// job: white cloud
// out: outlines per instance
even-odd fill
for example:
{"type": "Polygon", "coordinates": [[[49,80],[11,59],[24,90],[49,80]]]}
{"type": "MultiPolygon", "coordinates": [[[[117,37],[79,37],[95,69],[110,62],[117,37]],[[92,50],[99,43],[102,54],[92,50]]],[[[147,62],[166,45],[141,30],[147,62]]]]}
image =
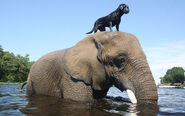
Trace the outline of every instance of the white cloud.
{"type": "Polygon", "coordinates": [[[172,42],[164,44],[159,45],[155,47],[147,48],[144,49],[145,52],[151,69],[156,83],[159,83],[160,81],[160,77],[164,76],[167,70],[175,66],[178,67],[183,67],[185,70],[185,40],[181,40],[181,41],[172,42]]]}

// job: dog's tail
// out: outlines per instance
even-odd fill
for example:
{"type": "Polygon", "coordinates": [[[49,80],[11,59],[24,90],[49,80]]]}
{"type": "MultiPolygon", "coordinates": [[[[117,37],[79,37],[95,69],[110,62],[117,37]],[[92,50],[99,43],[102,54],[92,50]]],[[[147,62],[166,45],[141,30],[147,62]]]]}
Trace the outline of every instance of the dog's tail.
{"type": "Polygon", "coordinates": [[[90,34],[91,33],[95,30],[95,25],[91,31],[86,33],[86,34],[90,34]]]}
{"type": "Polygon", "coordinates": [[[93,33],[92,32],[94,31],[96,33],[98,28],[100,28],[98,27],[102,25],[97,25],[96,21],[93,28],[90,32],[86,33],[87,34],[93,33]]]}

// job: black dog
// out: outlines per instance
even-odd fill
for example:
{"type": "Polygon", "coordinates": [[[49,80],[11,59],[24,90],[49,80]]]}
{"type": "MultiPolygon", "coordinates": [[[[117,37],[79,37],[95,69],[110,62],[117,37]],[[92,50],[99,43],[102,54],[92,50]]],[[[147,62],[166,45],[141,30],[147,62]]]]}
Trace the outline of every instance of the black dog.
{"type": "Polygon", "coordinates": [[[99,28],[100,31],[105,31],[105,27],[109,27],[110,29],[110,31],[112,31],[112,27],[116,25],[116,28],[118,32],[119,30],[119,25],[121,21],[121,17],[123,14],[127,14],[129,13],[129,9],[128,5],[124,4],[121,4],[117,9],[108,15],[98,19],[97,21],[96,19],[96,21],[93,28],[90,32],[89,32],[85,34],[89,34],[93,32],[93,30],[95,34],[99,28]]]}

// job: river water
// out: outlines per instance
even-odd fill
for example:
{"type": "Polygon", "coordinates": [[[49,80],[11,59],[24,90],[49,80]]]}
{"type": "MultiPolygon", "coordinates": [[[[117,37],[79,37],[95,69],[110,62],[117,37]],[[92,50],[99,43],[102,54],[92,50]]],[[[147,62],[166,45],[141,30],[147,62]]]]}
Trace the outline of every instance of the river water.
{"type": "Polygon", "coordinates": [[[171,88],[170,89],[164,88],[159,88],[158,91],[159,100],[158,101],[158,105],[154,106],[148,105],[147,106],[143,105],[137,105],[130,103],[127,95],[125,92],[121,92],[115,87],[111,87],[107,95],[108,97],[104,99],[99,100],[93,103],[81,103],[73,101],[55,98],[55,97],[42,96],[38,96],[26,97],[25,91],[21,93],[19,91],[20,85],[0,84],[0,116],[166,116],[185,116],[185,89],[181,89],[171,88]]]}

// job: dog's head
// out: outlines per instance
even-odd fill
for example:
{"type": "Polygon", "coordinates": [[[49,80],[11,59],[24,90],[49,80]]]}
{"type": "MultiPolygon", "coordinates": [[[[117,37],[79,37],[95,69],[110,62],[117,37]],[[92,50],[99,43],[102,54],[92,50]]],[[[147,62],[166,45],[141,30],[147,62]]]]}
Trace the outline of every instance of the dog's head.
{"type": "Polygon", "coordinates": [[[129,13],[129,9],[128,5],[124,4],[120,4],[118,8],[118,9],[124,13],[124,14],[128,14],[129,13]]]}

